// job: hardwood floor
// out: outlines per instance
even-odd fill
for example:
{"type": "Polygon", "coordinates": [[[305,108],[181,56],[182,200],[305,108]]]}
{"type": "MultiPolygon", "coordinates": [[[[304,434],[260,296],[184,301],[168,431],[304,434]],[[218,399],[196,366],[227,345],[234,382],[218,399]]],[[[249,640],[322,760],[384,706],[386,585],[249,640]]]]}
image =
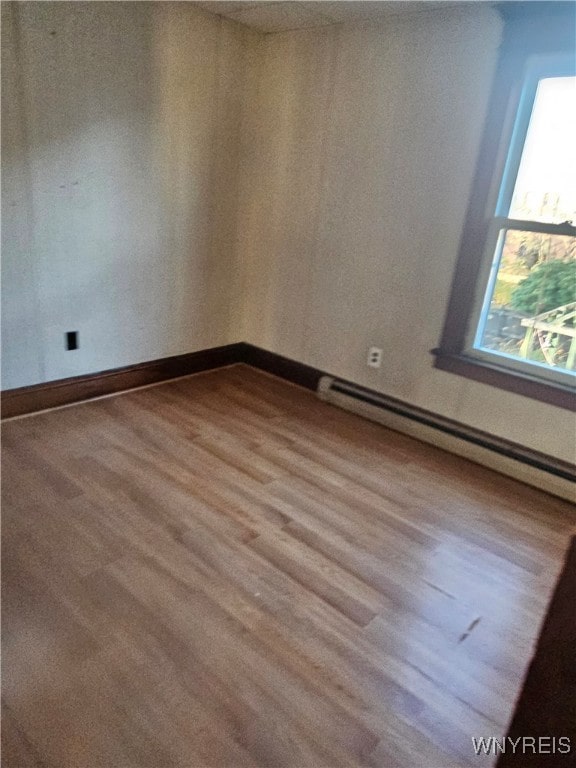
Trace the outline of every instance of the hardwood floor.
{"type": "Polygon", "coordinates": [[[493,764],[492,757],[475,757],[471,736],[503,736],[574,526],[574,509],[568,504],[485,469],[321,403],[310,393],[241,365],[3,424],[3,768],[192,768],[240,766],[426,768],[493,764]]]}

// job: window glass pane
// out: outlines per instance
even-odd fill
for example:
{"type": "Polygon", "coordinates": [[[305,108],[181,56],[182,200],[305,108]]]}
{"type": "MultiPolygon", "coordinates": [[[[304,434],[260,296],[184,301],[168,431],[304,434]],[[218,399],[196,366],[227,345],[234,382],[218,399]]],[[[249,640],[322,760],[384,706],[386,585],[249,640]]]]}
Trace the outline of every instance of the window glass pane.
{"type": "Polygon", "coordinates": [[[576,238],[519,230],[501,230],[493,270],[475,344],[476,348],[494,352],[551,369],[558,369],[572,372],[576,371],[576,238]]]}
{"type": "Polygon", "coordinates": [[[576,223],[576,77],[544,78],[539,82],[524,146],[509,213],[509,218],[528,219],[551,223],[570,221],[576,223]]]}

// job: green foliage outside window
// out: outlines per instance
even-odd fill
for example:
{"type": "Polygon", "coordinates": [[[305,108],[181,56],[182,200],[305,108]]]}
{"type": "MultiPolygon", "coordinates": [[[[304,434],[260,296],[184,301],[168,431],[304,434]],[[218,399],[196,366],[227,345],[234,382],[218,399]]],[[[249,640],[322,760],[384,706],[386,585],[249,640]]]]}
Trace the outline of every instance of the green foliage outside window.
{"type": "Polygon", "coordinates": [[[576,261],[551,260],[536,266],[524,280],[516,286],[511,295],[511,308],[529,315],[534,316],[576,301],[576,261]]]}

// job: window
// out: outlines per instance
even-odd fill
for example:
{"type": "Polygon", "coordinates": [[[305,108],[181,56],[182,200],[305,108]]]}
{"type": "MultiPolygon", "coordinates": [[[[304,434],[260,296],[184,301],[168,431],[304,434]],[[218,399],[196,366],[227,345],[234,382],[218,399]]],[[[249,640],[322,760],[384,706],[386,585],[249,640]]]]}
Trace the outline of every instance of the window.
{"type": "Polygon", "coordinates": [[[573,31],[566,36],[561,14],[542,30],[537,18],[523,19],[519,34],[517,19],[508,20],[504,42],[464,235],[441,344],[435,352],[437,367],[565,407],[574,407],[573,387],[576,383],[576,73],[573,31]]]}
{"type": "Polygon", "coordinates": [[[576,376],[576,188],[576,79],[573,62],[548,61],[531,65],[522,96],[493,218],[486,242],[484,269],[479,284],[482,293],[476,303],[467,344],[469,354],[553,380],[576,376]]]}

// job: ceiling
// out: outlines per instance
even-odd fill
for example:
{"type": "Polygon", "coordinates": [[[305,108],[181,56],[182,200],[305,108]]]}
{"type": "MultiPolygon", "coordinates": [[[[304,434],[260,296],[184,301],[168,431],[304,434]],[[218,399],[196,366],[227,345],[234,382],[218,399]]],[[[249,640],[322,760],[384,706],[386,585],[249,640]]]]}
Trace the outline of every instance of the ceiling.
{"type": "Polygon", "coordinates": [[[396,15],[436,9],[440,7],[459,5],[459,2],[436,2],[432,0],[396,0],[388,1],[376,0],[368,1],[358,0],[350,2],[346,0],[302,0],[284,1],[254,0],[250,2],[219,0],[212,0],[208,2],[195,2],[205,10],[226,17],[264,33],[316,27],[350,21],[370,20],[377,21],[383,18],[396,15]]]}

